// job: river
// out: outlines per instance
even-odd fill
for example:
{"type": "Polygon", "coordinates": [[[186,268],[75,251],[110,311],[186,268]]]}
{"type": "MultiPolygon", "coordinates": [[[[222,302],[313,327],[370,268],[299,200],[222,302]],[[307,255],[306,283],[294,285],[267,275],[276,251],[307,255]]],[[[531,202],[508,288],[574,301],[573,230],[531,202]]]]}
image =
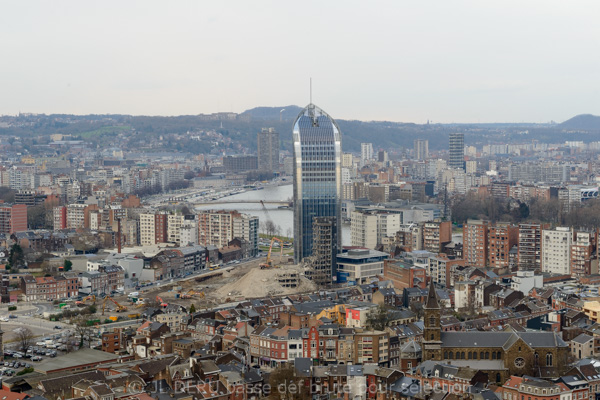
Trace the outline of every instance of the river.
{"type": "MultiPolygon", "coordinates": [[[[278,205],[270,204],[265,205],[268,211],[267,216],[260,203],[246,203],[246,201],[285,201],[293,199],[293,188],[292,184],[280,186],[267,186],[261,190],[252,190],[223,198],[228,201],[238,201],[240,202],[225,204],[207,204],[195,207],[197,210],[218,209],[234,210],[259,217],[261,223],[265,221],[270,217],[278,228],[283,236],[293,237],[293,210],[289,209],[279,209],[278,205]]],[[[346,224],[342,224],[342,244],[346,246],[350,246],[350,226],[346,224]]]]}

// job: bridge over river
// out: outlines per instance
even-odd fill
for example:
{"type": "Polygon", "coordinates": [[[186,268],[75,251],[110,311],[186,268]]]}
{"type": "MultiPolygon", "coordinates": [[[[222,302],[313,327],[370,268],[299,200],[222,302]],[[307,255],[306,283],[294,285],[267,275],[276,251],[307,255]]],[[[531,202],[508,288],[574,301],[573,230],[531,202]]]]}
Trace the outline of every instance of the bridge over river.
{"type": "Polygon", "coordinates": [[[242,200],[238,199],[236,200],[230,199],[232,200],[219,199],[221,200],[212,200],[208,201],[195,203],[192,205],[197,206],[209,204],[216,204],[214,205],[222,204],[237,204],[241,203],[248,204],[261,204],[284,205],[289,206],[290,202],[286,200],[242,200]]]}

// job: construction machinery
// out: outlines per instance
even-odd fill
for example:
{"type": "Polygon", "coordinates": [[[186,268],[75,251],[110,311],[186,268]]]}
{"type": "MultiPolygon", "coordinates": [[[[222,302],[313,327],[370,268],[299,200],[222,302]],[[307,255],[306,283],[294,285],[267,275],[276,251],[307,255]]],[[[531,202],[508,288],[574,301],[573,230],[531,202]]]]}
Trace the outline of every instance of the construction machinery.
{"type": "Polygon", "coordinates": [[[78,306],[82,306],[86,305],[86,302],[90,300],[92,301],[92,304],[95,304],[96,300],[96,296],[94,295],[88,295],[88,296],[84,298],[80,301],[77,301],[75,304],[78,306]]]}
{"type": "Polygon", "coordinates": [[[192,298],[196,296],[199,296],[200,298],[204,298],[205,296],[204,292],[200,291],[200,292],[193,290],[195,289],[191,289],[186,292],[187,293],[180,294],[180,298],[183,299],[188,299],[192,298]]]}
{"type": "Polygon", "coordinates": [[[120,304],[110,296],[106,296],[102,304],[102,315],[104,315],[107,302],[110,301],[114,303],[116,307],[116,312],[126,311],[127,309],[127,307],[120,304]]]}
{"type": "Polygon", "coordinates": [[[280,239],[276,237],[272,237],[270,244],[268,253],[267,258],[265,263],[261,263],[260,266],[261,269],[276,268],[278,268],[278,265],[273,265],[272,259],[271,258],[273,246],[276,241],[279,242],[280,248],[280,261],[279,261],[281,264],[283,257],[283,252],[284,242],[280,239]]]}
{"type": "Polygon", "coordinates": [[[169,305],[168,304],[164,302],[162,298],[158,296],[156,296],[157,303],[158,301],[160,305],[160,306],[164,308],[165,308],[169,305]]]}

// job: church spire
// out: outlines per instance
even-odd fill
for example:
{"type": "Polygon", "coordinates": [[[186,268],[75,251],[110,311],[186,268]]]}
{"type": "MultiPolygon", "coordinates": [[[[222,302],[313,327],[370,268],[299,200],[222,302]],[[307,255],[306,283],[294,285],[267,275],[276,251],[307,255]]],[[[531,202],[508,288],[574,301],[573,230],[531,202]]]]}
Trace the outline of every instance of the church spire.
{"type": "Polygon", "coordinates": [[[440,309],[438,298],[435,288],[433,280],[433,278],[430,282],[429,290],[428,293],[425,308],[428,309],[440,309]]]}

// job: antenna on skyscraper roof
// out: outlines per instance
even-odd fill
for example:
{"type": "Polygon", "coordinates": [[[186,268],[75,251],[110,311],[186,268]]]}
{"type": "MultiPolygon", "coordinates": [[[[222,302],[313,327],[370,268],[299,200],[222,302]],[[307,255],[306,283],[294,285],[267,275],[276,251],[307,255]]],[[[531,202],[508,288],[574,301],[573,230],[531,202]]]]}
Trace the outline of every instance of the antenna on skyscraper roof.
{"type": "Polygon", "coordinates": [[[310,104],[312,104],[312,77],[309,78],[310,98],[310,104]]]}

